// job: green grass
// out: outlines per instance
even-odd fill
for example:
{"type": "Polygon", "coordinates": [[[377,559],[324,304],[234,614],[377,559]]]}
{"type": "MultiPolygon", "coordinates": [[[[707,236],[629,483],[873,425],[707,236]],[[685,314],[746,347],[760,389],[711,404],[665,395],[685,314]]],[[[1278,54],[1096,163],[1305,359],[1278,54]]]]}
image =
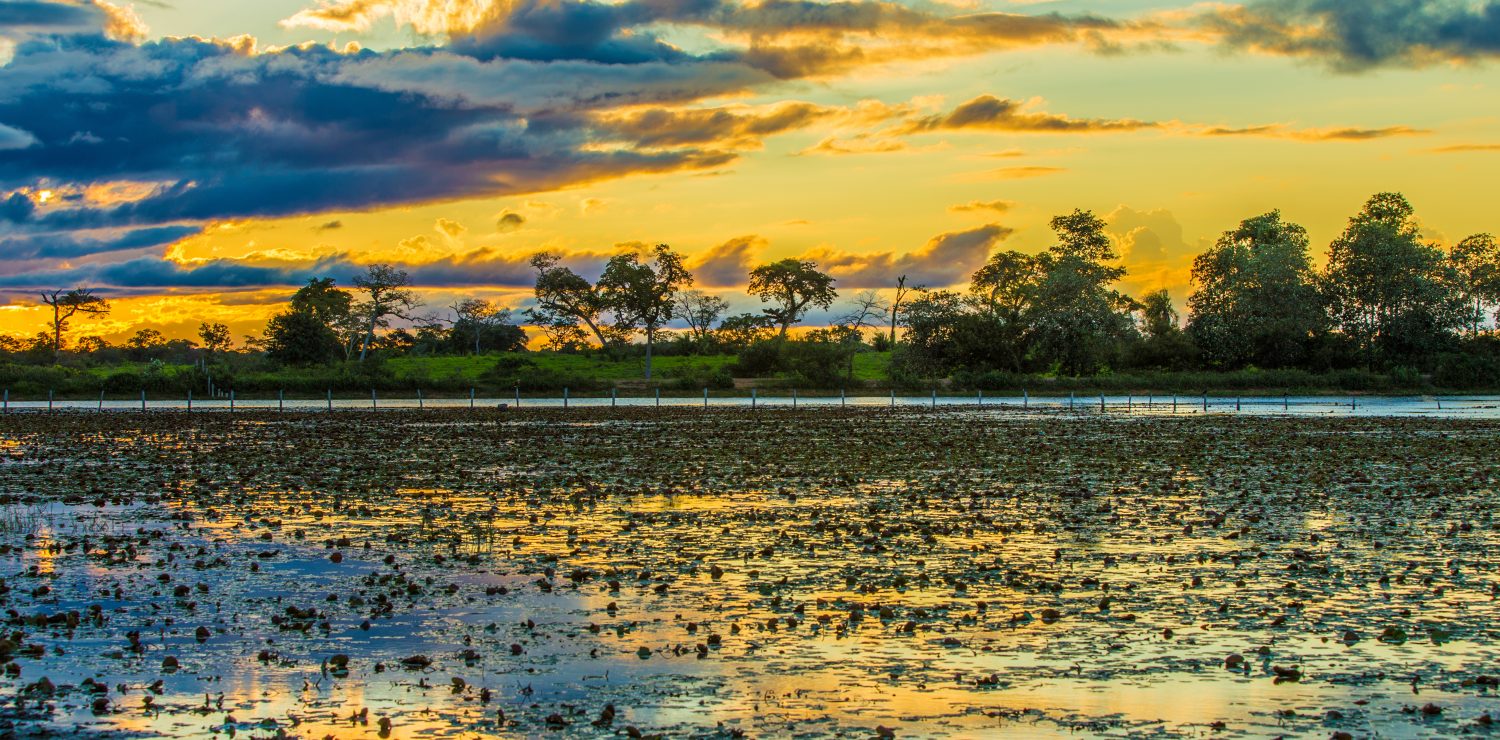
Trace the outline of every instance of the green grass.
{"type": "MultiPolygon", "coordinates": [[[[601,356],[565,354],[546,352],[518,352],[501,355],[418,357],[401,357],[387,360],[384,365],[397,376],[459,377],[469,380],[478,379],[505,356],[524,358],[540,369],[612,381],[644,379],[644,359],[635,357],[621,360],[608,359],[601,356]]],[[[706,356],[658,356],[653,359],[653,375],[667,377],[687,371],[713,371],[733,363],[736,358],[731,355],[706,356]]]]}

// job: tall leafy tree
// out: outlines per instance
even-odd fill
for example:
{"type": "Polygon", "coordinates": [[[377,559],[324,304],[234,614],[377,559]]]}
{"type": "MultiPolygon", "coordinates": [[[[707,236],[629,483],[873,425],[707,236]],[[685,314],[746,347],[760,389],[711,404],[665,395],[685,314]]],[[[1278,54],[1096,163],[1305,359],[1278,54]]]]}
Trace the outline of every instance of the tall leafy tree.
{"type": "Polygon", "coordinates": [[[359,356],[360,363],[365,360],[377,328],[388,326],[389,317],[405,317],[419,304],[415,294],[410,288],[411,284],[409,276],[405,271],[387,264],[372,264],[367,267],[365,272],[355,277],[353,282],[356,288],[365,294],[365,298],[358,305],[357,313],[363,318],[364,329],[359,356]]]}
{"type": "Polygon", "coordinates": [[[560,263],[560,256],[552,253],[538,253],[530,261],[537,274],[534,288],[536,305],[527,311],[528,318],[538,326],[548,327],[549,336],[556,331],[571,335],[562,328],[567,324],[582,322],[597,339],[601,347],[608,350],[612,344],[606,334],[603,317],[608,309],[608,303],[594,284],[560,263]]]}
{"type": "Polygon", "coordinates": [[[201,322],[198,333],[200,339],[206,355],[211,356],[216,352],[227,351],[231,345],[231,337],[227,325],[220,323],[201,322]]]}
{"type": "Polygon", "coordinates": [[[287,365],[311,365],[332,362],[344,352],[343,344],[337,334],[312,311],[293,308],[272,317],[266,327],[261,344],[270,360],[287,365]]]}
{"type": "Polygon", "coordinates": [[[785,338],[790,327],[801,320],[810,307],[829,308],[838,295],[834,287],[835,279],[817,269],[817,264],[812,261],[789,258],[757,267],[750,272],[747,292],[772,305],[761,310],[779,326],[779,337],[785,338]]]}
{"type": "Polygon", "coordinates": [[[80,287],[68,291],[56,290],[41,293],[41,301],[52,309],[52,315],[50,323],[52,356],[54,364],[60,359],[64,334],[68,328],[70,320],[77,315],[96,317],[107,315],[111,307],[107,300],[97,295],[90,288],[80,287]]]}
{"type": "Polygon", "coordinates": [[[1309,254],[1309,240],[1303,226],[1283,220],[1278,210],[1244,220],[1235,228],[1224,232],[1212,247],[1195,258],[1192,270],[1193,293],[1189,297],[1189,334],[1210,366],[1232,368],[1253,364],[1263,367],[1288,367],[1304,360],[1312,339],[1326,329],[1327,321],[1309,254]]]}
{"type": "Polygon", "coordinates": [[[1368,363],[1405,360],[1433,351],[1461,318],[1455,308],[1445,256],[1440,249],[1421,241],[1412,206],[1400,193],[1381,193],[1370,198],[1360,212],[1351,218],[1344,232],[1330,245],[1328,265],[1322,281],[1331,317],[1342,333],[1355,342],[1368,363]]]}
{"type": "Polygon", "coordinates": [[[1455,284],[1454,289],[1461,307],[1463,327],[1472,335],[1479,335],[1488,316],[1493,316],[1496,323],[1500,325],[1500,247],[1492,235],[1484,233],[1470,236],[1461,241],[1450,250],[1449,259],[1455,284]]]}
{"type": "Polygon", "coordinates": [[[678,293],[692,284],[692,276],[683,265],[683,259],[666,244],[658,244],[650,251],[648,259],[642,259],[643,255],[633,252],[617,255],[609,260],[598,284],[599,293],[616,318],[616,325],[622,327],[638,327],[645,336],[645,379],[651,380],[654,342],[658,332],[674,316],[678,293]]]}
{"type": "Polygon", "coordinates": [[[1109,287],[1125,275],[1125,268],[1104,264],[1117,258],[1103,221],[1090,211],[1076,210],[1070,214],[1054,218],[1051,223],[1058,241],[1037,259],[1041,277],[1029,292],[1026,321],[1035,337],[1034,350],[1042,361],[1072,375],[1088,374],[1096,371],[1107,362],[1111,352],[1134,328],[1129,314],[1136,306],[1135,301],[1109,287]]]}
{"type": "MultiPolygon", "coordinates": [[[[345,290],[337,287],[334,278],[311,278],[308,283],[294,293],[290,302],[290,310],[307,313],[321,323],[341,342],[343,358],[349,360],[358,344],[362,334],[363,322],[354,310],[354,300],[352,294],[345,290]]],[[[304,326],[308,322],[297,322],[304,326]]]]}

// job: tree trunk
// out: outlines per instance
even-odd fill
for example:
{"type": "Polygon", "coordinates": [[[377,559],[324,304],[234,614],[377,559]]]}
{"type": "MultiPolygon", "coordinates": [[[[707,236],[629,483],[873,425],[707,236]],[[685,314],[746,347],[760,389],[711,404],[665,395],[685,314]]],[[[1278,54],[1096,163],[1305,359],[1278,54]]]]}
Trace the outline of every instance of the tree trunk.
{"type": "Polygon", "coordinates": [[[60,361],[60,343],[61,321],[58,306],[54,303],[53,339],[54,349],[54,365],[60,361]]]}
{"type": "Polygon", "coordinates": [[[378,316],[377,312],[372,310],[371,317],[368,323],[365,335],[361,345],[358,361],[362,364],[366,357],[369,345],[373,338],[373,333],[378,316]]]}
{"type": "Polygon", "coordinates": [[[649,382],[652,377],[652,356],[654,340],[654,329],[648,327],[646,330],[645,370],[645,379],[649,382]]]}

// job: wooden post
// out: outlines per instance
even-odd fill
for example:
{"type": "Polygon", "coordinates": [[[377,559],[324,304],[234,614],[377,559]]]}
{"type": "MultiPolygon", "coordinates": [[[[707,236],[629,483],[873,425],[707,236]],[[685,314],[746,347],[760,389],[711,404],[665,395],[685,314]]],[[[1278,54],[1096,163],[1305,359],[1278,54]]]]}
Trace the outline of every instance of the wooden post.
{"type": "Polygon", "coordinates": [[[1127,395],[1127,412],[1133,412],[1133,394],[1131,395],[1127,395]]]}
{"type": "Polygon", "coordinates": [[[845,389],[841,388],[840,394],[841,408],[846,407],[846,393],[845,389]]]}
{"type": "Polygon", "coordinates": [[[1101,392],[1100,397],[1100,412],[1102,413],[1106,411],[1105,404],[1105,397],[1101,392]]]}
{"type": "Polygon", "coordinates": [[[931,403],[931,407],[935,409],[937,405],[937,400],[935,387],[931,391],[931,397],[930,401],[931,403]]]}
{"type": "Polygon", "coordinates": [[[48,395],[48,410],[49,412],[53,411],[53,406],[54,390],[49,388],[48,395]]]}
{"type": "Polygon", "coordinates": [[[1069,399],[1069,410],[1072,411],[1074,407],[1074,392],[1070,390],[1069,399]]]}
{"type": "Polygon", "coordinates": [[[422,392],[420,388],[416,389],[417,398],[419,405],[419,410],[425,409],[424,402],[422,392]]]}
{"type": "Polygon", "coordinates": [[[1241,398],[1237,396],[1236,401],[1236,410],[1237,412],[1241,410],[1241,398]]]}
{"type": "Polygon", "coordinates": [[[984,401],[982,389],[977,392],[977,397],[978,405],[982,407],[984,401]]]}
{"type": "Polygon", "coordinates": [[[187,391],[187,405],[186,407],[188,412],[191,413],[192,409],[193,392],[190,387],[187,391]]]}
{"type": "Polygon", "coordinates": [[[895,407],[895,398],[894,387],[890,391],[890,406],[895,407]]]}
{"type": "Polygon", "coordinates": [[[520,409],[521,403],[521,397],[518,384],[514,389],[514,398],[516,407],[520,409]]]}
{"type": "Polygon", "coordinates": [[[326,400],[327,398],[327,410],[331,412],[333,410],[331,394],[331,387],[327,391],[326,400]]]}
{"type": "Polygon", "coordinates": [[[3,403],[3,411],[0,411],[0,413],[8,414],[9,390],[7,388],[3,390],[3,403]]]}
{"type": "Polygon", "coordinates": [[[659,408],[661,404],[661,400],[660,387],[658,386],[654,388],[655,402],[655,406],[659,408]]]}
{"type": "Polygon", "coordinates": [[[1172,412],[1174,415],[1177,411],[1177,395],[1173,393],[1172,400],[1172,412]]]}
{"type": "Polygon", "coordinates": [[[372,388],[370,393],[372,402],[372,410],[378,409],[378,404],[376,390],[372,388]]]}
{"type": "Polygon", "coordinates": [[[471,386],[469,397],[469,407],[472,411],[475,405],[475,388],[471,386]]]}
{"type": "Polygon", "coordinates": [[[284,412],[284,389],[278,389],[278,412],[284,412]]]}
{"type": "Polygon", "coordinates": [[[792,405],[794,409],[796,408],[798,403],[797,391],[794,387],[792,390],[792,405]]]}
{"type": "Polygon", "coordinates": [[[1207,395],[1205,391],[1202,397],[1202,407],[1205,414],[1208,410],[1208,404],[1207,395]]]}
{"type": "Polygon", "coordinates": [[[231,388],[229,398],[229,408],[231,412],[235,410],[235,390],[231,388]]]}
{"type": "Polygon", "coordinates": [[[1023,386],[1023,409],[1029,409],[1029,394],[1027,390],[1023,386]]]}
{"type": "Polygon", "coordinates": [[[102,412],[102,408],[104,397],[104,392],[101,388],[97,408],[97,412],[102,412]]]}
{"type": "Polygon", "coordinates": [[[611,408],[616,407],[617,399],[616,388],[611,387],[611,408]]]}
{"type": "Polygon", "coordinates": [[[756,388],[752,388],[752,393],[751,397],[752,405],[752,409],[755,409],[757,407],[758,395],[756,388]]]}
{"type": "Polygon", "coordinates": [[[1284,412],[1289,410],[1289,394],[1284,393],[1284,412]]]}
{"type": "Polygon", "coordinates": [[[142,388],[140,397],[141,399],[141,411],[145,412],[147,409],[146,391],[142,388]]]}
{"type": "Polygon", "coordinates": [[[1357,410],[1357,401],[1356,397],[1351,394],[1350,398],[1351,400],[1351,410],[1357,410]]]}
{"type": "Polygon", "coordinates": [[[566,386],[563,390],[563,407],[568,409],[569,401],[569,390],[566,386]]]}
{"type": "Polygon", "coordinates": [[[708,408],[708,394],[709,390],[706,386],[703,389],[703,405],[705,409],[708,408]]]}

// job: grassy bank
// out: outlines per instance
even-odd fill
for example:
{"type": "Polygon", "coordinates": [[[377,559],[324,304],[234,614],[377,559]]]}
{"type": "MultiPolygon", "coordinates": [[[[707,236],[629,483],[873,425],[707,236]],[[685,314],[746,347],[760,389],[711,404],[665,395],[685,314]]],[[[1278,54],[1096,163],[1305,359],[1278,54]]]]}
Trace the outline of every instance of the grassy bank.
{"type": "Polygon", "coordinates": [[[50,390],[58,398],[133,398],[143,390],[156,397],[208,396],[211,387],[222,392],[232,388],[241,398],[270,397],[281,391],[292,397],[317,397],[331,391],[338,396],[364,395],[374,391],[414,394],[418,390],[433,396],[469,394],[508,395],[518,388],[526,395],[556,395],[564,388],[575,394],[606,393],[613,389],[624,395],[701,393],[705,387],[718,396],[748,392],[749,386],[778,392],[796,389],[806,393],[883,392],[893,388],[901,392],[989,392],[1039,395],[1098,394],[1264,395],[1350,393],[1391,395],[1496,392],[1496,387],[1435,382],[1431,377],[1411,372],[1383,373],[1357,369],[1318,373],[1299,370],[1266,370],[1109,373],[1081,378],[996,372],[958,374],[947,379],[890,379],[890,353],[868,352],[855,355],[852,380],[815,388],[804,380],[788,376],[746,377],[736,372],[735,355],[656,357],[653,380],[645,381],[643,358],[540,352],[524,352],[474,356],[404,357],[320,367],[275,367],[257,358],[236,357],[203,369],[188,364],[132,363],[77,367],[0,364],[0,385],[15,398],[45,398],[50,390]]]}

